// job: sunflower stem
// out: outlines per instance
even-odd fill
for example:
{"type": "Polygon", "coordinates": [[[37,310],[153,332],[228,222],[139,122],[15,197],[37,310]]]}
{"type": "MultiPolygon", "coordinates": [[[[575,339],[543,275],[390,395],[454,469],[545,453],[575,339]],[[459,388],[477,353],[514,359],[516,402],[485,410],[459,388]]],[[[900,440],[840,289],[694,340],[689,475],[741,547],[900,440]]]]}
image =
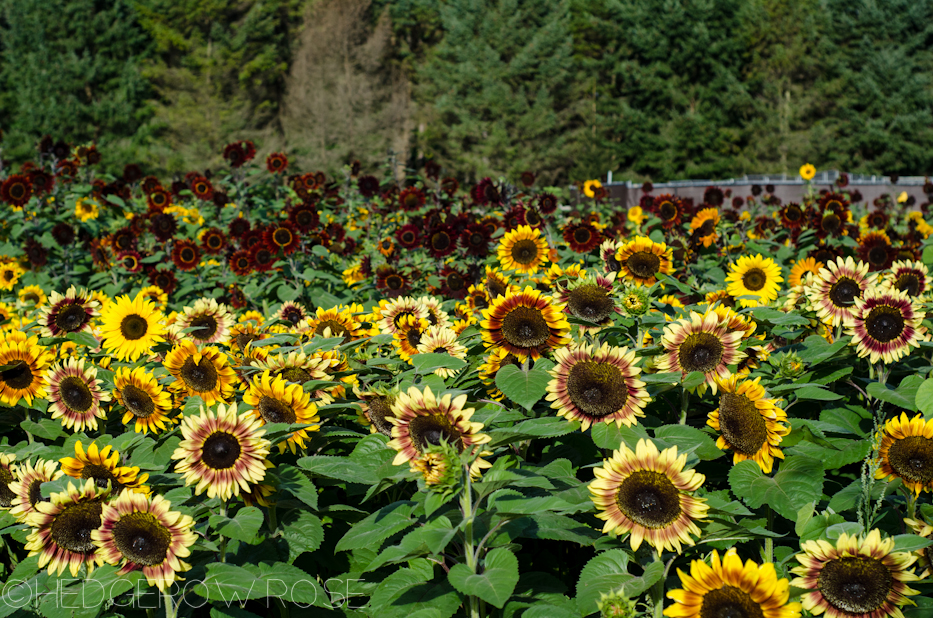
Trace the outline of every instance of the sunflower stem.
{"type": "Polygon", "coordinates": [[[165,606],[165,618],[176,618],[177,613],[176,609],[171,592],[167,589],[163,591],[163,595],[165,606]]]}
{"type": "MultiPolygon", "coordinates": [[[[225,562],[226,554],[226,545],[227,539],[221,535],[220,540],[219,546],[220,562],[223,563],[225,562]]],[[[222,517],[226,517],[226,503],[222,499],[219,510],[222,517]]]]}
{"type": "MultiPolygon", "coordinates": [[[[469,569],[475,574],[477,570],[477,557],[474,546],[473,531],[473,522],[474,516],[472,500],[472,487],[469,467],[467,466],[464,473],[465,483],[464,490],[461,499],[461,509],[464,520],[464,550],[466,563],[469,569]]],[[[471,594],[468,598],[469,618],[480,618],[480,612],[479,599],[471,594]]]]}
{"type": "MultiPolygon", "coordinates": [[[[664,584],[665,578],[661,577],[652,587],[652,598],[654,605],[653,618],[663,618],[663,606],[664,584]]],[[[655,551],[655,562],[660,562],[663,566],[663,562],[660,549],[655,551]]]]}
{"type": "MultiPolygon", "coordinates": [[[[773,538],[769,536],[765,538],[764,549],[764,562],[769,563],[773,562],[774,550],[773,544],[774,544],[773,538]]],[[[767,529],[770,533],[773,531],[774,521],[774,511],[767,503],[765,506],[767,518],[767,529]]]]}
{"type": "Polygon", "coordinates": [[[268,509],[268,520],[270,532],[274,535],[277,529],[277,523],[276,508],[274,504],[271,504],[268,509]]]}
{"type": "Polygon", "coordinates": [[[689,391],[684,387],[682,391],[681,406],[679,424],[684,425],[686,424],[689,399],[689,391]]]}
{"type": "Polygon", "coordinates": [[[908,497],[907,504],[907,516],[911,519],[916,519],[916,510],[917,494],[910,490],[908,497]]]}

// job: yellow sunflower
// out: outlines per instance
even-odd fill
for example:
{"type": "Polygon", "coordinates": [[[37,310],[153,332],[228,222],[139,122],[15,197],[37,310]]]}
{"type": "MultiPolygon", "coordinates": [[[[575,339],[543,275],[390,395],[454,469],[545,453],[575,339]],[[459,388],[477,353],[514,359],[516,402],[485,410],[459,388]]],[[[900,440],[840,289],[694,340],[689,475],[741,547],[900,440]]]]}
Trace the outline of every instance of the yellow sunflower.
{"type": "Polygon", "coordinates": [[[48,298],[42,288],[36,285],[28,285],[30,286],[25,286],[19,290],[18,295],[19,300],[23,305],[34,308],[38,308],[46,304],[48,298]]]}
{"type": "Polygon", "coordinates": [[[749,256],[740,257],[735,264],[730,265],[730,270],[726,279],[728,292],[744,307],[754,307],[762,305],[767,305],[777,298],[780,289],[779,285],[783,280],[780,267],[771,258],[764,258],[759,254],[753,257],[749,256]]]}
{"type": "Polygon", "coordinates": [[[22,398],[30,406],[35,398],[44,398],[47,393],[46,388],[47,384],[46,371],[53,356],[49,349],[38,344],[38,336],[28,337],[20,331],[10,331],[4,333],[0,343],[0,365],[7,368],[0,371],[0,400],[10,406],[16,406],[22,398]]]}
{"type": "MultiPolygon", "coordinates": [[[[9,489],[13,496],[10,512],[20,523],[26,523],[27,517],[32,513],[36,512],[35,504],[41,500],[41,484],[59,479],[65,474],[60,470],[57,462],[37,459],[35,464],[26,461],[17,466],[15,481],[9,483],[9,489]]],[[[6,493],[0,489],[0,505],[1,507],[6,493]]],[[[4,480],[3,469],[0,467],[0,488],[4,480]]],[[[4,457],[0,455],[0,461],[4,457]]]]}
{"type": "Polygon", "coordinates": [[[799,172],[800,176],[806,181],[812,180],[815,176],[816,172],[816,167],[809,163],[806,163],[800,167],[799,172]]]}
{"type": "MultiPolygon", "coordinates": [[[[430,326],[423,333],[417,347],[417,353],[422,354],[428,353],[445,354],[458,359],[465,360],[467,355],[467,349],[457,341],[457,333],[450,328],[439,326],[430,326]]],[[[459,370],[447,368],[438,368],[433,373],[443,378],[450,378],[457,374],[459,370]]]]}
{"type": "Polygon", "coordinates": [[[297,325],[297,330],[309,336],[332,337],[342,337],[344,343],[359,339],[361,326],[355,317],[353,308],[341,305],[327,309],[319,307],[314,315],[306,318],[297,325]]]}
{"type": "Polygon", "coordinates": [[[720,221],[720,216],[717,208],[706,208],[701,210],[695,215],[691,221],[690,227],[698,241],[702,243],[704,247],[708,247],[715,243],[718,238],[718,234],[716,228],[720,221]]]}
{"type": "Polygon", "coordinates": [[[630,545],[636,551],[644,540],[658,551],[668,550],[682,553],[682,544],[695,545],[691,535],[699,537],[701,533],[695,522],[705,517],[709,508],[704,499],[692,495],[704,483],[705,477],[694,470],[684,470],[687,454],[678,457],[676,445],[659,452],[653,441],[640,439],[634,452],[623,443],[601,467],[594,468],[596,479],[588,485],[592,499],[599,512],[595,515],[606,522],[602,531],[621,535],[630,532],[630,545]]]}
{"type": "Polygon", "coordinates": [[[792,266],[788,280],[788,286],[795,287],[806,283],[806,275],[811,272],[814,277],[818,275],[824,264],[811,257],[796,261],[792,266]]]}
{"type": "Polygon", "coordinates": [[[91,443],[86,453],[80,440],[75,443],[75,457],[65,457],[60,460],[62,471],[69,476],[80,479],[91,479],[101,488],[106,488],[110,483],[112,495],[117,495],[124,490],[145,494],[150,493],[150,488],[144,484],[148,479],[148,473],[140,473],[140,469],[136,467],[119,466],[121,459],[119,453],[109,445],[100,450],[96,443],[91,443]]]}
{"type": "Polygon", "coordinates": [[[166,421],[171,428],[173,422],[179,422],[177,418],[173,419],[169,417],[172,407],[172,399],[170,393],[164,389],[153,374],[142,367],[120,367],[114,376],[114,395],[117,401],[127,411],[123,414],[122,421],[126,426],[134,422],[135,433],[157,433],[166,429],[166,421]]]}
{"type": "Polygon", "coordinates": [[[918,496],[923,491],[933,491],[933,419],[926,421],[920,413],[911,420],[903,411],[900,416],[890,419],[886,422],[882,433],[879,454],[881,465],[876,474],[876,478],[900,478],[906,487],[918,496]]]}
{"type": "Polygon", "coordinates": [[[13,290],[20,278],[25,272],[18,264],[10,262],[12,263],[0,264],[0,290],[13,290]]]}
{"type": "Polygon", "coordinates": [[[164,366],[175,379],[172,389],[189,397],[199,396],[209,406],[228,400],[234,392],[236,381],[236,374],[229,365],[227,356],[213,346],[205,347],[199,351],[196,345],[188,339],[177,344],[166,356],[164,366]]]}
{"type": "Polygon", "coordinates": [[[775,457],[783,459],[783,454],[778,445],[790,433],[785,412],[777,406],[777,400],[767,398],[765,390],[760,384],[760,376],[754,380],[742,379],[736,374],[724,379],[715,377],[720,390],[719,407],[709,414],[708,425],[720,433],[716,446],[723,450],[731,448],[734,452],[734,463],[749,459],[755,461],[765,473],[771,473],[775,457]]]}
{"type": "Polygon", "coordinates": [[[702,618],[722,616],[772,618],[799,618],[801,614],[801,603],[789,603],[789,583],[787,579],[778,579],[773,562],[759,565],[751,560],[746,561],[744,567],[736,551],[733,547],[725,553],[721,561],[717,551],[713,550],[711,559],[712,567],[702,560],[692,560],[689,575],[678,568],[678,572],[683,588],[668,591],[666,596],[676,602],[664,610],[663,614],[672,618],[702,618]]]}
{"type": "Polygon", "coordinates": [[[99,214],[99,208],[97,203],[88,198],[79,198],[76,203],[75,210],[75,216],[79,218],[82,222],[97,218],[99,214]]]}
{"type": "Polygon", "coordinates": [[[548,246],[539,229],[523,225],[506,233],[501,240],[497,252],[500,263],[504,270],[516,270],[521,273],[530,275],[536,273],[543,263],[547,261],[548,246]]]}
{"type": "Polygon", "coordinates": [[[304,448],[308,432],[319,431],[320,418],[317,413],[317,406],[310,401],[310,394],[304,391],[301,385],[290,383],[281,377],[272,378],[267,369],[260,375],[255,376],[243,398],[244,404],[251,406],[250,412],[264,424],[279,423],[311,425],[310,427],[302,428],[291,433],[285,442],[280,442],[278,446],[281,454],[288,447],[292,453],[297,453],[297,448],[304,448]]]}
{"type": "Polygon", "coordinates": [[[88,574],[92,573],[95,567],[102,565],[103,561],[91,537],[91,533],[100,526],[103,502],[110,492],[99,488],[93,478],[77,485],[69,482],[64,491],[51,493],[49,502],[39,501],[35,503],[35,511],[27,516],[27,522],[33,529],[27,538],[25,547],[30,556],[39,555],[38,564],[40,569],[48,565],[48,574],[60,575],[67,567],[75,578],[82,565],[86,566],[88,574]]]}
{"type": "Polygon", "coordinates": [[[487,348],[502,347],[523,360],[529,357],[537,360],[547,350],[561,347],[570,343],[569,331],[570,327],[563,314],[564,305],[552,303],[551,298],[527,286],[522,292],[511,293],[493,300],[491,306],[482,312],[484,319],[481,323],[483,341],[487,348]]]}
{"type": "Polygon", "coordinates": [[[586,197],[594,198],[596,194],[596,190],[602,187],[601,183],[598,179],[594,179],[585,181],[583,187],[583,192],[586,197]]]}
{"type": "Polygon", "coordinates": [[[156,310],[153,303],[139,294],[132,301],[128,295],[120,296],[103,309],[101,331],[103,338],[103,345],[113,356],[122,361],[130,360],[135,362],[141,356],[150,354],[154,345],[165,340],[162,314],[156,310]]]}
{"type": "Polygon", "coordinates": [[[619,274],[625,279],[640,285],[649,286],[654,285],[658,273],[668,274],[672,273],[672,249],[663,243],[656,243],[646,237],[637,237],[618,249],[614,257],[617,264],[619,274]]]}

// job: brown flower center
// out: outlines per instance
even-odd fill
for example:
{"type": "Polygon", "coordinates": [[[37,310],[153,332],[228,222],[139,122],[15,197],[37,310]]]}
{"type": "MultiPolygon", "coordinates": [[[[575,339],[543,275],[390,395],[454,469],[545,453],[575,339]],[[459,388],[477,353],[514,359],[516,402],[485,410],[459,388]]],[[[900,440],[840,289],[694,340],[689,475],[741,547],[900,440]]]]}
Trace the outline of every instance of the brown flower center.
{"type": "Polygon", "coordinates": [[[280,400],[265,395],[260,398],[259,404],[259,410],[263,420],[267,423],[286,423],[291,424],[296,422],[297,416],[292,408],[280,400]]]}
{"type": "Polygon", "coordinates": [[[637,277],[643,279],[649,279],[655,276],[661,270],[661,260],[659,256],[652,252],[648,251],[639,251],[628,257],[626,261],[626,267],[637,277]]]}
{"type": "Polygon", "coordinates": [[[202,460],[206,466],[215,470],[221,470],[233,467],[237,462],[241,453],[241,447],[239,441],[236,436],[222,431],[218,431],[210,435],[204,442],[202,448],[202,460]]]}
{"type": "Polygon", "coordinates": [[[618,490],[616,501],[622,513],[635,523],[649,529],[663,528],[674,522],[681,514],[680,493],[667,476],[659,472],[646,470],[638,470],[623,480],[618,490]]]}
{"type": "Polygon", "coordinates": [[[123,389],[121,394],[123,401],[123,405],[138,418],[146,418],[152,415],[155,411],[155,405],[152,399],[148,393],[134,385],[128,384],[123,389]]]}
{"type": "Polygon", "coordinates": [[[122,319],[120,326],[121,333],[124,339],[129,340],[139,340],[148,332],[148,323],[145,318],[137,314],[130,314],[122,319]]]}
{"type": "Polygon", "coordinates": [[[533,263],[538,257],[539,253],[539,249],[536,243],[530,239],[524,239],[516,242],[511,249],[511,256],[514,261],[522,266],[526,266],[533,263]]]}
{"type": "Polygon", "coordinates": [[[122,516],[113,526],[112,532],[115,545],[122,555],[128,562],[145,566],[156,566],[163,563],[168,553],[172,540],[172,533],[152,513],[138,512],[133,512],[122,516]]]}
{"type": "Polygon", "coordinates": [[[80,330],[89,320],[86,310],[82,304],[74,303],[68,303],[59,309],[55,316],[54,321],[58,329],[67,332],[75,332],[80,330]]]}
{"type": "Polygon", "coordinates": [[[50,536],[57,546],[68,551],[80,554],[91,554],[96,551],[96,547],[91,537],[91,533],[101,526],[102,503],[96,500],[67,505],[59,514],[55,515],[50,527],[50,536]]]}
{"type": "Polygon", "coordinates": [[[761,268],[755,267],[748,270],[742,277],[743,284],[746,289],[752,291],[757,291],[762,289],[767,283],[767,275],[761,268]]]}
{"type": "Polygon", "coordinates": [[[760,605],[746,592],[737,587],[724,585],[720,588],[712,590],[703,595],[699,618],[765,618],[760,605]]]}
{"type": "Polygon", "coordinates": [[[610,363],[589,361],[575,363],[571,368],[567,378],[567,391],[572,402],[579,410],[592,417],[599,418],[613,414],[623,409],[628,398],[628,391],[624,377],[616,366],[610,363]]]}
{"type": "Polygon", "coordinates": [[[879,561],[873,558],[860,556],[838,558],[828,561],[820,570],[817,585],[824,599],[836,609],[848,615],[861,615],[876,611],[883,607],[894,584],[893,578],[889,569],[879,561]]]}
{"type": "Polygon", "coordinates": [[[533,348],[543,345],[548,341],[550,334],[550,327],[539,309],[530,307],[520,306],[511,310],[502,320],[501,330],[504,338],[511,345],[522,348],[533,348]]]}
{"type": "Polygon", "coordinates": [[[749,457],[754,456],[766,444],[768,436],[766,422],[757,408],[754,402],[744,395],[727,392],[723,392],[720,397],[719,418],[720,430],[724,438],[734,450],[749,457]]]}
{"type": "Polygon", "coordinates": [[[861,295],[861,289],[859,285],[855,280],[848,277],[842,277],[830,287],[828,296],[832,303],[837,307],[847,307],[854,304],[854,299],[861,295]]]}
{"type": "Polygon", "coordinates": [[[678,359],[683,370],[687,372],[700,371],[707,373],[714,370],[721,362],[724,351],[723,343],[717,336],[711,333],[701,332],[688,335],[678,349],[678,359]]]}
{"type": "Polygon", "coordinates": [[[59,393],[62,401],[72,412],[85,413],[94,405],[94,397],[86,383],[80,377],[74,376],[67,376],[59,383],[59,393]]]}
{"type": "Polygon", "coordinates": [[[868,315],[865,319],[865,326],[866,330],[871,337],[877,341],[884,343],[894,340],[901,336],[905,329],[906,323],[903,315],[899,309],[885,305],[881,305],[871,309],[868,315]]]}
{"type": "Polygon", "coordinates": [[[926,485],[933,481],[933,439],[922,436],[907,436],[907,437],[895,440],[888,451],[888,462],[897,475],[909,481],[926,485]]]}

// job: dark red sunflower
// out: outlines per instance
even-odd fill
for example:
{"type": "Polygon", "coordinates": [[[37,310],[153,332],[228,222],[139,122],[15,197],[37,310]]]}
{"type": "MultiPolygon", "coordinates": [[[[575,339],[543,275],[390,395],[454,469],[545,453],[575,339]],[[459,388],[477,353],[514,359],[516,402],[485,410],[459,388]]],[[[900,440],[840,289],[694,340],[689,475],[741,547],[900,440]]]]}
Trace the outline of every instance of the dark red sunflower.
{"type": "Polygon", "coordinates": [[[435,259],[439,259],[451,254],[456,249],[457,241],[457,234],[451,226],[444,224],[435,227],[426,232],[422,242],[424,246],[435,259]]]}
{"type": "Polygon", "coordinates": [[[35,194],[48,194],[53,190],[55,177],[44,170],[38,169],[30,172],[29,175],[29,179],[35,194]]]}
{"type": "Polygon", "coordinates": [[[491,235],[489,229],[478,223],[470,223],[461,235],[460,238],[461,245],[465,248],[468,254],[480,257],[485,257],[489,252],[489,246],[491,235]]]}
{"type": "Polygon", "coordinates": [[[246,163],[247,159],[245,150],[242,142],[238,141],[226,145],[223,152],[223,157],[232,167],[237,168],[246,163]]]}
{"type": "Polygon", "coordinates": [[[75,236],[75,232],[73,227],[67,223],[61,222],[52,227],[51,234],[57,244],[62,247],[70,246],[74,242],[75,236]]]}
{"type": "Polygon", "coordinates": [[[15,207],[21,208],[28,202],[32,195],[33,189],[28,177],[21,174],[12,174],[0,186],[0,200],[6,202],[15,207]]]}
{"type": "Polygon", "coordinates": [[[807,213],[801,205],[795,202],[791,202],[781,208],[778,212],[781,227],[790,230],[800,229],[807,219],[807,213]]]}
{"type": "Polygon", "coordinates": [[[296,229],[288,222],[279,222],[268,226],[263,236],[264,241],[267,246],[282,251],[285,255],[289,255],[298,249],[301,239],[296,229]]]}
{"type": "Polygon", "coordinates": [[[858,247],[856,252],[860,260],[868,264],[870,271],[877,271],[884,270],[890,267],[898,253],[891,244],[887,235],[882,231],[869,231],[860,237],[858,247]]]}
{"type": "Polygon", "coordinates": [[[817,262],[821,262],[827,264],[832,261],[835,261],[837,257],[841,257],[838,252],[831,247],[827,246],[822,246],[814,249],[807,253],[807,257],[813,257],[817,262]]]}
{"type": "Polygon", "coordinates": [[[266,165],[267,169],[270,173],[275,174],[283,173],[288,166],[288,157],[283,153],[273,153],[267,156],[266,165]]]}
{"type": "Polygon", "coordinates": [[[479,204],[484,205],[497,205],[501,204],[502,198],[499,190],[490,177],[484,178],[476,185],[471,193],[474,201],[479,204]]]}
{"type": "Polygon", "coordinates": [[[169,213],[159,212],[151,217],[149,221],[150,230],[159,241],[165,242],[172,238],[177,230],[177,223],[173,215],[169,213]]]}
{"type": "Polygon", "coordinates": [[[266,272],[273,269],[276,259],[276,250],[271,249],[264,243],[256,243],[249,251],[252,269],[261,272],[266,272]]]}
{"type": "Polygon", "coordinates": [[[525,209],[521,204],[517,204],[503,214],[503,220],[507,230],[514,230],[519,227],[527,224],[525,217],[525,209]]]}
{"type": "Polygon", "coordinates": [[[725,198],[725,192],[721,189],[712,185],[704,191],[703,202],[710,206],[718,208],[724,204],[725,198]]]}
{"type": "Polygon", "coordinates": [[[358,184],[358,190],[363,197],[368,199],[374,197],[379,192],[380,184],[377,178],[371,175],[364,175],[359,178],[357,182],[358,184]]]}
{"type": "Polygon", "coordinates": [[[118,230],[111,235],[110,243],[114,251],[119,252],[128,251],[136,249],[137,243],[137,237],[135,231],[130,227],[125,227],[118,230]]]}
{"type": "Polygon", "coordinates": [[[449,266],[442,269],[439,274],[439,278],[441,283],[440,293],[447,298],[462,299],[466,297],[469,285],[469,281],[466,275],[458,269],[449,266]]]}
{"type": "Polygon", "coordinates": [[[575,223],[570,223],[564,227],[562,233],[564,238],[571,250],[577,253],[585,254],[590,252],[600,244],[602,236],[598,229],[588,222],[577,222],[575,223]]]}
{"type": "Polygon", "coordinates": [[[438,178],[441,170],[441,166],[437,162],[432,159],[427,159],[424,164],[425,176],[434,180],[438,178]]]}
{"type": "Polygon", "coordinates": [[[342,224],[338,222],[330,222],[325,226],[324,230],[335,244],[336,243],[343,242],[346,236],[346,231],[342,224]]]}
{"type": "Polygon", "coordinates": [[[173,272],[169,270],[154,270],[149,273],[148,278],[150,284],[158,287],[164,292],[170,296],[177,286],[177,280],[173,272]]]}
{"type": "Polygon", "coordinates": [[[243,291],[237,285],[231,285],[228,294],[228,303],[235,309],[241,309],[247,306],[248,300],[243,291]]]}
{"type": "Polygon", "coordinates": [[[547,215],[554,213],[558,206],[558,200],[556,196],[550,193],[543,193],[538,196],[537,201],[537,208],[542,214],[547,215]]]}
{"type": "Polygon", "coordinates": [[[502,226],[502,222],[497,216],[490,215],[483,218],[479,223],[482,226],[488,231],[490,237],[502,226]]]}
{"type": "Polygon", "coordinates": [[[376,274],[376,285],[377,289],[381,290],[389,297],[394,298],[402,295],[407,292],[410,286],[410,281],[407,275],[392,266],[383,265],[378,268],[376,274]]]}
{"type": "Polygon", "coordinates": [[[189,240],[177,240],[172,250],[172,258],[173,262],[177,268],[183,271],[190,271],[196,268],[200,262],[201,255],[200,250],[196,244],[189,240]]]}
{"type": "Polygon", "coordinates": [[[149,209],[161,211],[172,204],[172,197],[171,193],[160,186],[147,193],[147,204],[149,209]]]}
{"type": "Polygon", "coordinates": [[[226,237],[222,231],[215,227],[210,227],[201,234],[200,239],[201,246],[206,254],[216,255],[223,251],[227,245],[227,241],[226,237]]]}
{"type": "Polygon", "coordinates": [[[66,182],[76,176],[78,171],[78,166],[77,162],[71,159],[65,159],[56,163],[55,168],[56,173],[59,178],[66,182]]]}
{"type": "Polygon", "coordinates": [[[95,238],[90,241],[88,248],[93,264],[97,267],[103,269],[107,269],[111,267],[110,257],[105,244],[101,239],[95,238]]]}
{"type": "Polygon", "coordinates": [[[440,187],[442,192],[449,196],[453,196],[459,188],[459,182],[456,178],[450,177],[446,177],[441,180],[440,187]]]}
{"type": "Polygon", "coordinates": [[[884,230],[888,227],[889,218],[888,214],[882,211],[876,210],[868,213],[866,220],[868,227],[880,230],[884,230]]]}
{"type": "Polygon", "coordinates": [[[658,196],[652,200],[651,209],[661,220],[663,228],[668,230],[680,225],[682,223],[684,215],[684,207],[682,201],[678,198],[670,194],[664,194],[658,196]]]}
{"type": "Polygon", "coordinates": [[[414,224],[410,223],[403,226],[397,230],[395,236],[400,246],[408,251],[419,246],[421,242],[421,238],[419,228],[414,224]]]}
{"type": "Polygon", "coordinates": [[[140,188],[143,193],[147,194],[151,192],[157,188],[161,188],[161,183],[157,177],[153,175],[146,175],[140,183],[140,188]]]}
{"type": "Polygon", "coordinates": [[[242,238],[245,234],[251,230],[251,226],[250,221],[242,217],[237,217],[228,224],[228,232],[231,237],[242,238]]]}
{"type": "Polygon", "coordinates": [[[244,249],[251,249],[258,244],[263,244],[264,229],[260,224],[256,227],[247,231],[240,236],[240,246],[244,249]]]}
{"type": "Polygon", "coordinates": [[[398,203],[404,210],[409,211],[417,210],[424,206],[426,199],[425,195],[421,189],[417,187],[407,187],[400,192],[398,199],[398,203]]]}
{"type": "Polygon", "coordinates": [[[319,226],[320,222],[320,218],[318,212],[314,206],[307,203],[301,202],[292,206],[288,212],[288,219],[297,229],[303,232],[307,232],[319,226]]]}
{"type": "Polygon", "coordinates": [[[131,163],[124,166],[122,177],[125,182],[132,184],[142,179],[144,175],[139,165],[131,163]]]}
{"type": "Polygon", "coordinates": [[[198,176],[191,181],[191,190],[197,198],[207,201],[211,201],[214,193],[213,187],[209,179],[203,176],[198,176]]]}
{"type": "Polygon", "coordinates": [[[48,250],[36,240],[34,238],[30,238],[26,243],[24,247],[24,252],[30,263],[35,268],[39,268],[46,265],[48,258],[48,250]]]}
{"type": "Polygon", "coordinates": [[[325,230],[313,230],[304,237],[305,252],[310,252],[314,246],[322,246],[329,249],[331,242],[329,237],[325,230]]]}
{"type": "Polygon", "coordinates": [[[116,261],[122,268],[131,273],[136,273],[142,268],[141,255],[135,250],[122,251],[117,256],[116,261]]]}
{"type": "Polygon", "coordinates": [[[534,185],[536,179],[536,175],[533,171],[527,170],[521,173],[520,178],[521,183],[526,187],[530,187],[534,185]]]}
{"type": "Polygon", "coordinates": [[[249,251],[243,250],[238,250],[231,254],[228,260],[228,263],[232,271],[239,276],[245,276],[252,272],[252,260],[249,251]]]}

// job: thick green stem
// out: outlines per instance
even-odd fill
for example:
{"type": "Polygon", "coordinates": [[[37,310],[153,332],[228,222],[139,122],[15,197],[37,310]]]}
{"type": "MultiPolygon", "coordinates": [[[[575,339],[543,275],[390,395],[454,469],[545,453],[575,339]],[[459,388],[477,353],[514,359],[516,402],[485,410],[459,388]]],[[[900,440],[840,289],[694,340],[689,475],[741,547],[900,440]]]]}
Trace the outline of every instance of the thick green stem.
{"type": "Polygon", "coordinates": [[[687,414],[689,399],[689,391],[685,388],[683,388],[682,393],[681,406],[681,410],[680,415],[679,424],[684,425],[686,424],[687,414]]]}
{"type": "MultiPolygon", "coordinates": [[[[223,563],[225,562],[226,552],[226,545],[227,541],[226,537],[221,536],[219,544],[220,562],[223,563]]],[[[220,516],[226,516],[226,503],[223,501],[221,501],[220,508],[220,516]]]]}
{"type": "MultiPolygon", "coordinates": [[[[477,558],[473,534],[473,522],[474,516],[473,512],[472,489],[469,468],[465,467],[464,475],[465,481],[464,491],[461,497],[461,509],[464,520],[464,549],[466,564],[473,573],[477,573],[477,558]]],[[[480,618],[480,599],[470,594],[467,598],[467,603],[470,618],[480,618]]]]}
{"type": "Polygon", "coordinates": [[[277,529],[277,523],[276,508],[274,504],[271,504],[268,509],[268,521],[270,532],[274,535],[277,529]]]}
{"type": "Polygon", "coordinates": [[[177,613],[172,594],[168,589],[163,591],[163,596],[165,607],[165,618],[176,618],[177,613]]]}
{"type": "MultiPolygon", "coordinates": [[[[764,553],[764,562],[766,563],[773,562],[773,538],[769,536],[765,538],[764,553]]],[[[766,504],[765,506],[767,517],[767,528],[768,532],[773,532],[774,518],[774,513],[770,506],[766,504]]]]}
{"type": "MultiPolygon", "coordinates": [[[[653,616],[655,618],[663,618],[663,614],[664,582],[665,578],[661,577],[652,587],[652,599],[654,607],[653,616]]],[[[660,550],[655,552],[655,562],[663,563],[660,550]]]]}
{"type": "Polygon", "coordinates": [[[907,514],[910,519],[915,519],[916,515],[916,506],[917,496],[911,491],[908,496],[907,509],[907,514]]]}

